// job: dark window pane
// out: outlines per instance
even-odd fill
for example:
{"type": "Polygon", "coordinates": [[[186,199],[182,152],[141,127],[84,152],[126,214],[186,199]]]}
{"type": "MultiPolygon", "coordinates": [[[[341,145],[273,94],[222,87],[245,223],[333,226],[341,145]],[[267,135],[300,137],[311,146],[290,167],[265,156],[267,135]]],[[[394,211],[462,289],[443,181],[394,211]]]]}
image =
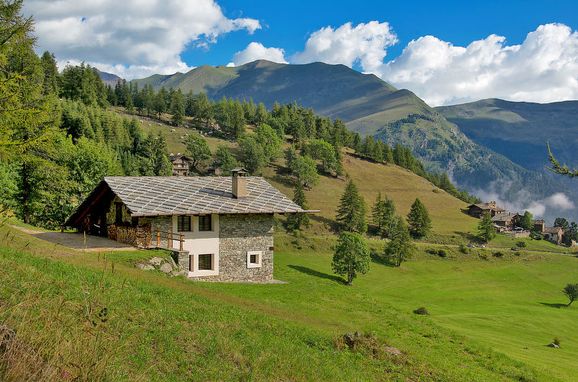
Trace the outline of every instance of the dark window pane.
{"type": "Polygon", "coordinates": [[[212,229],[212,222],[211,215],[201,215],[203,216],[199,216],[199,231],[211,231],[212,229]]]}
{"type": "Polygon", "coordinates": [[[250,257],[250,263],[254,264],[258,264],[258,255],[254,254],[251,254],[250,257]]]}
{"type": "Polygon", "coordinates": [[[191,230],[191,217],[189,216],[178,216],[178,224],[177,230],[180,232],[190,232],[191,230]]]}
{"type": "Polygon", "coordinates": [[[199,254],[198,257],[198,269],[201,270],[213,270],[213,255],[211,254],[199,254]]]}
{"type": "Polygon", "coordinates": [[[117,225],[122,224],[123,220],[123,204],[119,202],[116,202],[115,205],[116,209],[115,214],[115,224],[117,225]]]}

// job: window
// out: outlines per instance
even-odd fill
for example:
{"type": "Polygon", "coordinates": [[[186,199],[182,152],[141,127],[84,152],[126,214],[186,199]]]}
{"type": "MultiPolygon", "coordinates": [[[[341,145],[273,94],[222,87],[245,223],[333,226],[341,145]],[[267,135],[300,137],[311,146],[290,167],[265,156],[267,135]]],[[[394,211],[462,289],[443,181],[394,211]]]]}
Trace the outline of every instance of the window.
{"type": "Polygon", "coordinates": [[[199,231],[212,231],[212,222],[211,215],[203,215],[199,216],[199,231]]]}
{"type": "Polygon", "coordinates": [[[213,270],[213,255],[211,254],[199,254],[198,257],[198,270],[213,270]]]}
{"type": "Polygon", "coordinates": [[[123,204],[120,202],[116,202],[115,205],[116,210],[115,211],[115,224],[118,225],[122,224],[123,220],[123,204]]]}
{"type": "Polygon", "coordinates": [[[260,251],[248,251],[247,254],[247,268],[260,268],[261,266],[261,262],[262,252],[260,251]]]}
{"type": "Polygon", "coordinates": [[[177,217],[177,228],[178,232],[191,232],[191,217],[189,216],[184,216],[182,215],[177,217]]]}

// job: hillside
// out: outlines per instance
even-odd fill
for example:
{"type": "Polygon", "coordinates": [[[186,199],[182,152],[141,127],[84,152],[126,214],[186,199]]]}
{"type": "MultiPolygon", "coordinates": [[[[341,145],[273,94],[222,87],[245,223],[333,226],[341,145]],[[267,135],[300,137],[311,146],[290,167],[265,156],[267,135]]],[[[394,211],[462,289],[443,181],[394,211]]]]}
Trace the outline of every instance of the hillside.
{"type": "Polygon", "coordinates": [[[497,99],[487,99],[471,103],[435,108],[447,119],[458,126],[470,139],[495,151],[500,153],[519,165],[531,170],[542,170],[547,164],[547,153],[546,144],[548,141],[556,154],[563,162],[574,163],[578,162],[578,152],[576,148],[578,144],[578,101],[569,101],[543,104],[523,102],[513,102],[497,99]]]}
{"type": "MultiPolygon", "coordinates": [[[[239,99],[252,99],[271,107],[274,102],[285,103],[297,102],[303,106],[312,108],[319,114],[344,120],[350,129],[364,135],[372,135],[391,144],[400,143],[411,148],[430,171],[449,173],[459,186],[483,198],[492,197],[507,201],[514,208],[521,209],[564,188],[561,181],[546,177],[543,171],[532,168],[525,168],[513,162],[507,157],[471,139],[456,126],[410,91],[404,89],[398,90],[374,75],[362,74],[345,66],[316,63],[301,65],[278,64],[260,60],[237,67],[198,67],[187,73],[177,73],[171,76],[156,76],[134,81],[140,85],[149,84],[156,88],[179,88],[185,92],[192,91],[196,93],[204,90],[213,100],[228,97],[239,99]]],[[[547,217],[552,218],[555,211],[547,211],[547,217]]]]}

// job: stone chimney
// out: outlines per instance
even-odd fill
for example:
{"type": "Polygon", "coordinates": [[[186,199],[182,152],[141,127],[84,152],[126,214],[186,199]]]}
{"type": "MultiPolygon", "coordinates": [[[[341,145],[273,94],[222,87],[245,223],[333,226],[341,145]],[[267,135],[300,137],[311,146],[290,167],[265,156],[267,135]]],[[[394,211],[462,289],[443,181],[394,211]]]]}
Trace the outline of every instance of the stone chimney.
{"type": "Polygon", "coordinates": [[[234,198],[242,198],[247,196],[247,189],[246,185],[247,181],[246,177],[248,172],[243,168],[236,168],[231,170],[232,176],[232,193],[234,198]]]}

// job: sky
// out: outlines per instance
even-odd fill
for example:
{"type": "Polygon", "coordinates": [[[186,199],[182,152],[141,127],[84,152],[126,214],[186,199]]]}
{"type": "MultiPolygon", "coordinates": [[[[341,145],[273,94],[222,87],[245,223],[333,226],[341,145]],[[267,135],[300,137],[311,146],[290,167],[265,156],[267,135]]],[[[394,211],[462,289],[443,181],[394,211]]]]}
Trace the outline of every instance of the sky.
{"type": "Polygon", "coordinates": [[[578,98],[578,1],[492,1],[338,1],[186,0],[90,0],[25,0],[24,12],[35,18],[38,52],[48,50],[54,53],[61,66],[84,62],[127,79],[146,77],[156,73],[171,74],[177,71],[184,72],[205,64],[237,66],[258,59],[295,64],[320,61],[332,64],[343,64],[361,72],[374,74],[397,87],[410,89],[433,106],[466,102],[487,98],[501,98],[517,101],[551,102],[578,98]]]}

